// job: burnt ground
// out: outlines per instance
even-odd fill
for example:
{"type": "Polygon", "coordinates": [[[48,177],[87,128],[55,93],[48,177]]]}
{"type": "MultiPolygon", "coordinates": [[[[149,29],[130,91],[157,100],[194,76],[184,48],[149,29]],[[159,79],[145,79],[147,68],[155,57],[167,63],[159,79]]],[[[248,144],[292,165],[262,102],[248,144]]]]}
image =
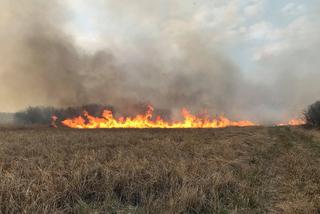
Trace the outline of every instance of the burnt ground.
{"type": "Polygon", "coordinates": [[[78,130],[45,128],[41,127],[23,128],[0,128],[0,213],[320,213],[320,132],[296,127],[258,127],[218,129],[150,130],[78,130]]]}

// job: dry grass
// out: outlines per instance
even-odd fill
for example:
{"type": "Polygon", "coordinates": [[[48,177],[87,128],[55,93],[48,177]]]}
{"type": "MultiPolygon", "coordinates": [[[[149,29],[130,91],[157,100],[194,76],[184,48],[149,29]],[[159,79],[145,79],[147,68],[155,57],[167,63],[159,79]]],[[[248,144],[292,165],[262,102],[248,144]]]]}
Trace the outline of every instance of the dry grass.
{"type": "Polygon", "coordinates": [[[272,128],[253,127],[249,128],[232,128],[212,130],[81,130],[35,128],[0,128],[0,213],[320,213],[320,137],[317,133],[298,128],[280,127],[272,128]]]}

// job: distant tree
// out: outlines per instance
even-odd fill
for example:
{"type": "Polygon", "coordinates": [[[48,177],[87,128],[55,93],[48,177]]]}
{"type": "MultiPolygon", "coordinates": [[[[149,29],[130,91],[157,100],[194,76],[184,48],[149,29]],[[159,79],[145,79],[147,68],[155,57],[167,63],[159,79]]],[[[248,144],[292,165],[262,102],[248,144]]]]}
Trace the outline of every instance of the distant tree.
{"type": "Polygon", "coordinates": [[[90,105],[86,105],[75,107],[62,108],[46,107],[29,107],[26,109],[15,113],[14,116],[14,122],[18,124],[28,125],[29,124],[51,124],[52,118],[52,116],[56,116],[58,118],[57,122],[59,123],[60,121],[65,119],[68,118],[72,118],[80,115],[85,111],[87,111],[90,115],[95,116],[97,117],[102,115],[103,110],[107,109],[112,110],[114,109],[110,106],[95,104],[88,104],[90,105]]]}
{"type": "Polygon", "coordinates": [[[55,110],[54,108],[50,107],[28,107],[26,110],[20,111],[16,113],[15,112],[14,118],[15,122],[19,124],[49,124],[51,120],[51,116],[54,114],[55,110]]]}
{"type": "Polygon", "coordinates": [[[320,101],[317,101],[308,107],[308,108],[304,113],[305,120],[308,127],[320,128],[320,101]]]}

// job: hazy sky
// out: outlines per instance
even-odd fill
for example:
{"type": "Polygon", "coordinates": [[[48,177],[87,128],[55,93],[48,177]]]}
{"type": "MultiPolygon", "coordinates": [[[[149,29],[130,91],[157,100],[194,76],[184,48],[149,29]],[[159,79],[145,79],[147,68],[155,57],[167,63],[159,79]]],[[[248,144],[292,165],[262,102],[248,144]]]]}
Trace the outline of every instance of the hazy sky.
{"type": "Polygon", "coordinates": [[[166,36],[167,41],[161,41],[161,46],[172,46],[172,37],[182,31],[199,30],[205,35],[208,44],[213,43],[218,46],[240,67],[243,72],[255,72],[257,64],[279,55],[284,52],[295,48],[302,43],[306,46],[314,42],[319,21],[315,17],[319,12],[317,0],[231,0],[227,1],[217,0],[186,0],[182,1],[176,0],[149,1],[145,0],[135,1],[126,0],[122,1],[97,0],[93,1],[79,0],[67,0],[67,5],[70,9],[72,16],[65,28],[67,32],[73,35],[79,46],[89,50],[95,50],[103,47],[118,46],[129,48],[131,52],[138,48],[137,39],[147,42],[156,42],[166,36]]]}

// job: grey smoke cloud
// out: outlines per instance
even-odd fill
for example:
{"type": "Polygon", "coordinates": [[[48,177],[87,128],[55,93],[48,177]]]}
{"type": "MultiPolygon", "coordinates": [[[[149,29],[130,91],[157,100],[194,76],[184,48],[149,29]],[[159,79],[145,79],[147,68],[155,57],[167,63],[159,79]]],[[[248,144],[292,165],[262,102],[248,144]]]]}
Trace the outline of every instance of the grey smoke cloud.
{"type": "Polygon", "coordinates": [[[104,95],[108,95],[113,94],[117,97],[117,81],[121,81],[116,67],[113,63],[113,56],[107,52],[102,51],[89,55],[75,46],[73,39],[64,32],[62,27],[68,16],[58,1],[44,1],[40,0],[32,1],[23,0],[18,2],[6,1],[1,1],[1,41],[2,47],[0,52],[1,64],[1,70],[0,74],[1,82],[1,109],[7,111],[13,111],[29,105],[50,105],[61,106],[76,105],[91,102],[96,98],[96,102],[104,102],[104,100],[98,100],[97,96],[103,97],[97,89],[104,91],[104,95]]]}
{"type": "Polygon", "coordinates": [[[27,106],[42,105],[65,106],[98,103],[115,105],[120,111],[130,112],[138,103],[150,103],[161,109],[169,109],[175,116],[181,107],[187,107],[194,111],[208,110],[212,114],[223,113],[236,119],[249,119],[265,122],[284,120],[293,116],[318,98],[320,90],[319,81],[319,56],[318,52],[320,33],[316,31],[314,37],[306,46],[303,34],[295,46],[284,51],[278,56],[261,60],[257,71],[250,73],[256,77],[248,79],[227,55],[227,48],[237,32],[234,28],[239,21],[237,11],[231,0],[226,6],[220,1],[199,1],[193,6],[184,5],[192,2],[171,1],[166,2],[154,1],[92,1],[101,10],[97,11],[100,29],[107,45],[90,52],[82,48],[77,44],[73,34],[66,32],[66,27],[73,16],[62,1],[27,0],[15,1],[3,0],[0,4],[0,107],[1,111],[15,111],[27,106]],[[213,6],[220,8],[223,13],[216,15],[207,13],[206,7],[213,6]],[[108,23],[113,23],[114,36],[108,32],[108,23]],[[113,20],[106,20],[105,9],[112,14],[113,20]],[[189,17],[190,11],[196,8],[198,12],[189,17]]]}
{"type": "Polygon", "coordinates": [[[315,20],[319,20],[319,13],[314,13],[302,17],[294,23],[283,33],[286,40],[285,47],[280,54],[268,57],[262,60],[258,63],[259,67],[258,72],[260,79],[259,81],[265,90],[266,107],[272,110],[270,114],[267,116],[281,120],[292,117],[302,112],[306,107],[308,105],[320,99],[320,60],[319,62],[320,55],[319,51],[320,45],[320,22],[314,21],[315,20]]]}

